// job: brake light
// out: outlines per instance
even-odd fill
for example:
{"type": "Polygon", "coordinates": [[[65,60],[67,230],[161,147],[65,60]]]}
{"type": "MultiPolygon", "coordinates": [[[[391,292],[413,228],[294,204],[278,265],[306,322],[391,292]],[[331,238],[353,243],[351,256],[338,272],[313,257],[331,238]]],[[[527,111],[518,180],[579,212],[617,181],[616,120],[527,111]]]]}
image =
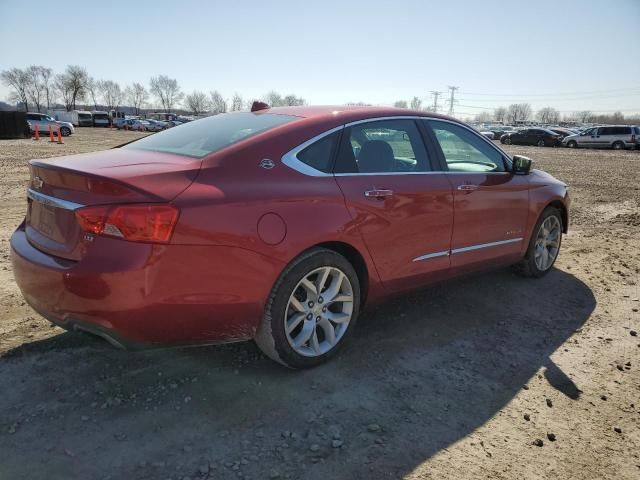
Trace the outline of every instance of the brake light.
{"type": "Polygon", "coordinates": [[[170,239],[178,219],[179,212],[176,207],[166,204],[132,204],[128,205],[111,205],[83,207],[75,211],[77,221],[83,230],[96,235],[116,237],[131,241],[159,243],[167,243],[170,239]]]}

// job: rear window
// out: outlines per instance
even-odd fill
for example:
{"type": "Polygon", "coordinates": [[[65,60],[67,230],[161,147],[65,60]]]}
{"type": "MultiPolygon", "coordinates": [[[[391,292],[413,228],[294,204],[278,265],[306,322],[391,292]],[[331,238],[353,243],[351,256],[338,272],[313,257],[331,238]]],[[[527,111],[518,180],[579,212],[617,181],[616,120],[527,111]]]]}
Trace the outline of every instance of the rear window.
{"type": "Polygon", "coordinates": [[[235,113],[220,114],[184,124],[144,138],[123,147],[134,149],[171,153],[200,158],[226,147],[241,140],[276,127],[291,122],[299,117],[285,115],[243,112],[233,112],[235,113]]]}

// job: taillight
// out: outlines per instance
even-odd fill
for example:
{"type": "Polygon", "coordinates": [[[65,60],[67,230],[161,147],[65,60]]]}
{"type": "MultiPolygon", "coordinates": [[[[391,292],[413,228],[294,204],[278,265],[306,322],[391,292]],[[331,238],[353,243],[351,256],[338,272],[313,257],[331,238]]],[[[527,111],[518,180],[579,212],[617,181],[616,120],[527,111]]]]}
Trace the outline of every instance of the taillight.
{"type": "Polygon", "coordinates": [[[161,243],[169,242],[178,218],[179,212],[176,207],[166,204],[126,204],[124,205],[111,205],[83,207],[75,211],[77,220],[84,231],[97,235],[116,237],[131,241],[161,243]]]}

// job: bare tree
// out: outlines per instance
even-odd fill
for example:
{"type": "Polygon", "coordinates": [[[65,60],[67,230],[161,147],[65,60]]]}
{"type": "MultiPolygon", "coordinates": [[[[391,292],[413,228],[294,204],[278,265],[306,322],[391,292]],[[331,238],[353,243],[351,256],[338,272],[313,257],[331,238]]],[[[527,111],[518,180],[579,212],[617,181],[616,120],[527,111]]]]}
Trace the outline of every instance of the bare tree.
{"type": "Polygon", "coordinates": [[[153,95],[156,96],[165,112],[169,112],[173,109],[174,105],[181,101],[184,95],[181,91],[177,80],[169,78],[168,76],[162,75],[150,78],[150,90],[153,95]]]}
{"type": "Polygon", "coordinates": [[[297,97],[296,95],[290,94],[285,96],[282,100],[281,105],[284,106],[301,106],[306,104],[305,100],[301,97],[297,97]]]}
{"type": "Polygon", "coordinates": [[[480,113],[475,116],[475,121],[482,123],[486,123],[491,121],[493,119],[493,115],[488,112],[485,111],[480,113]]]}
{"type": "Polygon", "coordinates": [[[17,68],[11,68],[13,69],[3,71],[0,75],[0,77],[4,85],[12,89],[12,90],[9,96],[10,101],[14,101],[23,105],[25,111],[28,111],[28,96],[27,89],[29,82],[29,77],[25,70],[17,68]]]}
{"type": "Polygon", "coordinates": [[[394,103],[394,107],[399,108],[404,108],[404,109],[408,108],[408,105],[406,101],[404,100],[399,100],[394,103]]]}
{"type": "Polygon", "coordinates": [[[98,101],[97,101],[100,88],[99,87],[100,82],[91,77],[90,76],[87,80],[86,88],[86,92],[88,96],[91,100],[94,106],[94,109],[97,110],[98,108],[98,101]]]}
{"type": "Polygon", "coordinates": [[[185,106],[196,115],[207,111],[209,107],[209,101],[207,96],[204,92],[194,90],[193,92],[185,97],[185,106]]]}
{"type": "Polygon", "coordinates": [[[273,90],[269,92],[264,96],[264,101],[272,107],[282,106],[283,104],[283,99],[281,95],[277,92],[273,90]]]}
{"type": "Polygon", "coordinates": [[[507,109],[504,107],[499,107],[494,110],[493,117],[493,119],[498,122],[504,122],[507,116],[507,109]]]}
{"type": "Polygon", "coordinates": [[[508,107],[507,114],[507,118],[510,123],[516,123],[519,121],[525,122],[530,118],[532,114],[532,110],[530,104],[526,103],[520,104],[512,104],[508,107]]]}
{"type": "Polygon", "coordinates": [[[54,100],[52,80],[53,75],[53,71],[51,68],[40,66],[39,71],[40,80],[47,105],[47,109],[50,109],[52,104],[54,100]]]}
{"type": "Polygon", "coordinates": [[[148,93],[145,87],[141,84],[136,82],[131,85],[126,87],[124,91],[124,96],[127,102],[134,107],[135,113],[137,115],[139,115],[141,107],[148,99],[148,93]]]}
{"type": "Polygon", "coordinates": [[[28,96],[32,104],[38,112],[41,112],[42,102],[44,99],[44,86],[41,77],[41,71],[44,67],[33,65],[25,69],[28,79],[27,85],[26,87],[28,96]]]}
{"type": "Polygon", "coordinates": [[[560,117],[559,112],[555,109],[551,107],[545,107],[537,111],[536,117],[539,121],[546,124],[553,123],[557,123],[560,117]]]}
{"type": "Polygon", "coordinates": [[[591,111],[588,111],[584,110],[586,111],[577,112],[577,116],[580,122],[582,123],[586,123],[590,121],[593,115],[591,111]]]}
{"type": "Polygon", "coordinates": [[[225,100],[219,92],[216,90],[210,92],[210,111],[214,114],[226,113],[227,109],[227,104],[225,100]]]}
{"type": "Polygon", "coordinates": [[[67,111],[76,110],[76,102],[84,99],[86,92],[86,87],[89,80],[89,77],[85,68],[77,65],[69,65],[65,71],[65,81],[67,82],[67,86],[71,94],[71,98],[70,107],[67,105],[67,111]]]}
{"type": "Polygon", "coordinates": [[[231,104],[231,111],[239,111],[243,109],[243,100],[241,96],[237,93],[235,93],[232,99],[231,104]]]}
{"type": "Polygon", "coordinates": [[[54,79],[54,88],[60,96],[62,100],[66,110],[69,111],[72,109],[72,92],[70,88],[69,83],[67,79],[67,75],[63,73],[64,74],[57,74],[54,79]]]}
{"type": "Polygon", "coordinates": [[[422,101],[419,97],[415,96],[414,96],[411,101],[410,106],[411,109],[416,110],[421,110],[422,108],[422,101]]]}
{"type": "Polygon", "coordinates": [[[118,107],[122,100],[122,91],[118,83],[111,80],[101,80],[97,82],[97,87],[108,110],[115,109],[118,107]]]}

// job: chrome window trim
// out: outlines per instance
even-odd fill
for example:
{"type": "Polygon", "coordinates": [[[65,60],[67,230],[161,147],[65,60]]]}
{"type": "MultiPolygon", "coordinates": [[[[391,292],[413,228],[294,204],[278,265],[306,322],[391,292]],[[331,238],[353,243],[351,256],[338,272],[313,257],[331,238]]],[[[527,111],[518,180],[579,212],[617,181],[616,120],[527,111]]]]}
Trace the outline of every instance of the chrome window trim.
{"type": "Polygon", "coordinates": [[[480,244],[454,249],[426,254],[415,258],[411,261],[415,262],[461,253],[499,246],[519,242],[524,239],[521,237],[516,238],[480,244]]]}
{"type": "Polygon", "coordinates": [[[346,126],[342,125],[317,135],[284,154],[281,159],[282,163],[304,175],[316,177],[330,177],[334,174],[320,171],[308,165],[297,158],[297,155],[306,148],[325,137],[339,131],[343,130],[346,126]]]}
{"type": "Polygon", "coordinates": [[[301,161],[297,158],[297,154],[315,142],[331,134],[351,126],[370,122],[396,120],[411,120],[438,121],[452,124],[466,129],[480,138],[500,153],[508,163],[506,166],[510,167],[511,157],[491,141],[471,128],[462,123],[445,119],[427,116],[418,116],[405,115],[401,116],[389,116],[368,118],[347,123],[329,130],[317,135],[294,148],[282,156],[281,162],[287,166],[305,175],[315,177],[325,177],[334,176],[338,177],[349,176],[375,176],[398,175],[461,174],[468,175],[472,174],[493,175],[499,175],[510,174],[510,171],[498,172],[455,172],[442,170],[421,172],[396,172],[362,173],[355,172],[349,173],[325,173],[310,166],[301,161]]]}
{"type": "Polygon", "coordinates": [[[69,201],[60,199],[39,193],[34,190],[30,188],[26,190],[28,198],[43,204],[57,208],[73,211],[80,208],[84,207],[84,205],[69,201]]]}

